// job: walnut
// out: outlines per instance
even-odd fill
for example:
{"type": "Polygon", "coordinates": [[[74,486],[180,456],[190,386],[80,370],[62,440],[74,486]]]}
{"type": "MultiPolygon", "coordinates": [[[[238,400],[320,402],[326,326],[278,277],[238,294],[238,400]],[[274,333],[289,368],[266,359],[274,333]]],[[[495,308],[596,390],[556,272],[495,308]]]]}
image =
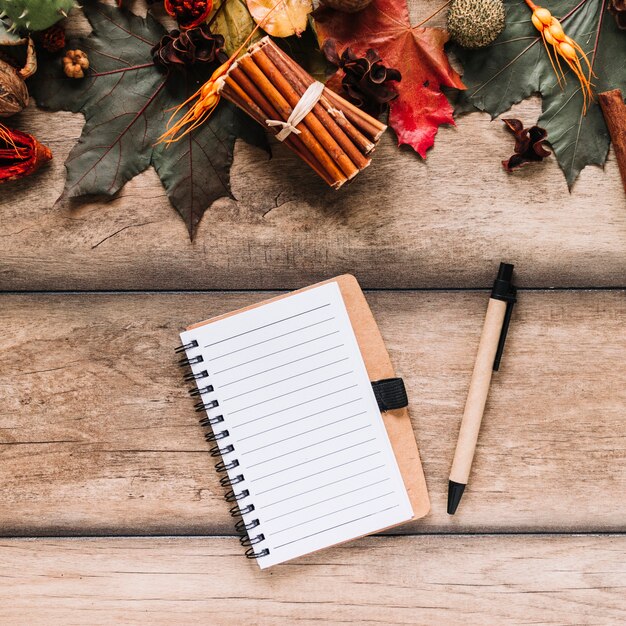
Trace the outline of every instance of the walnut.
{"type": "Polygon", "coordinates": [[[20,69],[5,60],[0,55],[0,118],[7,117],[18,113],[28,105],[29,97],[27,88],[24,81],[35,73],[37,68],[37,63],[34,43],[30,37],[13,41],[2,41],[1,46],[18,46],[27,45],[26,60],[24,67],[20,69]]]}
{"type": "Polygon", "coordinates": [[[12,66],[0,59],[0,118],[7,117],[18,113],[27,106],[29,98],[27,88],[17,71],[12,66]]]}
{"type": "Polygon", "coordinates": [[[85,52],[78,50],[68,50],[63,59],[63,65],[66,76],[77,79],[84,78],[85,72],[89,67],[89,60],[85,52]]]}

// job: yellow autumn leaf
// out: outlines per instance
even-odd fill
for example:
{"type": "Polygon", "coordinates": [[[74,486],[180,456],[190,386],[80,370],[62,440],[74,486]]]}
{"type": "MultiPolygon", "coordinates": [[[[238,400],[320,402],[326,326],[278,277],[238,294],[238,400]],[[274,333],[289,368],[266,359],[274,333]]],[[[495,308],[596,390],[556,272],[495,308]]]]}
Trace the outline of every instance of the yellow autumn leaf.
{"type": "MultiPolygon", "coordinates": [[[[225,50],[229,56],[235,52],[246,40],[255,27],[255,23],[251,16],[244,0],[215,0],[212,13],[207,21],[213,20],[212,27],[212,32],[219,33],[223,35],[225,39],[225,50]]],[[[260,39],[263,35],[263,31],[257,31],[250,43],[260,39]]]]}
{"type": "Polygon", "coordinates": [[[246,0],[247,7],[256,23],[261,25],[264,31],[273,37],[287,37],[295,34],[299,35],[306,30],[308,14],[312,11],[312,0],[246,0]]]}

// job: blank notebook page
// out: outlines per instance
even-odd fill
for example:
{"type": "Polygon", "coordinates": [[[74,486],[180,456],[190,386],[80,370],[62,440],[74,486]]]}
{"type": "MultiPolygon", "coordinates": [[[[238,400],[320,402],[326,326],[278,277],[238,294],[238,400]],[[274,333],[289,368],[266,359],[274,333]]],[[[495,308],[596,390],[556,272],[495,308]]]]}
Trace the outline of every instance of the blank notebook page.
{"type": "Polygon", "coordinates": [[[242,515],[247,524],[259,523],[247,532],[257,552],[270,551],[257,562],[263,568],[410,520],[413,513],[338,285],[333,282],[194,328],[181,334],[183,343],[197,341],[198,346],[187,351],[189,358],[201,356],[203,361],[191,365],[194,374],[207,374],[196,382],[206,404],[216,401],[219,405],[206,411],[209,417],[223,416],[223,421],[213,426],[214,434],[225,433],[216,443],[225,450],[223,463],[238,465],[228,471],[235,493],[250,492],[238,502],[243,512],[250,503],[255,509],[242,515]]]}

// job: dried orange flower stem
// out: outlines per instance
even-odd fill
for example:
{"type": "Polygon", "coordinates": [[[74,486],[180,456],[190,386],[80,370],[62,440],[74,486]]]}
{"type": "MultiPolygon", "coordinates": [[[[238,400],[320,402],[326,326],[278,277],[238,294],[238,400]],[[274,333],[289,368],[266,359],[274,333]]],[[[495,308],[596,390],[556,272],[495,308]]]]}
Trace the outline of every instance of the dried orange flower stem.
{"type": "Polygon", "coordinates": [[[565,74],[561,65],[560,56],[576,76],[580,83],[583,95],[583,114],[585,114],[590,103],[593,99],[593,93],[591,88],[592,66],[587,56],[578,43],[564,33],[561,23],[546,9],[538,6],[531,0],[524,0],[532,12],[532,23],[540,33],[547,53],[558,82],[562,86],[565,82],[565,74]],[[587,65],[584,69],[582,60],[587,65]]]}
{"type": "Polygon", "coordinates": [[[229,59],[215,70],[208,81],[195,93],[175,109],[168,121],[166,132],[160,137],[157,143],[171,144],[177,141],[194,130],[200,125],[213,113],[221,98],[219,93],[224,76],[228,71],[241,52],[248,44],[254,35],[265,23],[275,9],[286,0],[277,0],[276,4],[272,7],[263,20],[257,24],[245,40],[229,59]],[[189,109],[176,123],[172,124],[173,119],[179,114],[182,109],[194,101],[195,102],[189,109]]]}

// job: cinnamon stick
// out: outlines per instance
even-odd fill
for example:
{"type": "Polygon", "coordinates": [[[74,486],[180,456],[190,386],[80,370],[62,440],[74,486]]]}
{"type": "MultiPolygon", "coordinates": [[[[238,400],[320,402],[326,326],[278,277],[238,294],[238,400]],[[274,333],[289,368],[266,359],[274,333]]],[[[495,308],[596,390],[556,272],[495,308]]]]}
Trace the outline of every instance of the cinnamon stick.
{"type": "MultiPolygon", "coordinates": [[[[234,65],[231,69],[228,74],[253,100],[261,109],[266,116],[260,123],[266,128],[265,119],[280,119],[280,114],[264,96],[259,91],[254,84],[241,69],[234,65]]],[[[311,152],[306,147],[298,135],[292,133],[285,142],[299,154],[305,155],[316,163],[315,171],[319,169],[325,171],[319,162],[311,152]]],[[[330,181],[331,187],[334,181],[330,181]]]]}
{"type": "MultiPolygon", "coordinates": [[[[325,88],[323,94],[335,108],[342,111],[348,120],[374,141],[378,141],[380,137],[387,128],[387,126],[363,111],[328,88],[325,88]]],[[[303,67],[299,67],[296,63],[294,69],[299,73],[303,80],[311,79],[309,75],[303,67]]]]}
{"type": "Polygon", "coordinates": [[[620,89],[616,89],[601,93],[598,96],[601,107],[611,138],[625,193],[626,191],[626,107],[620,89]]]}
{"type": "Polygon", "coordinates": [[[236,100],[235,104],[246,111],[246,112],[257,120],[262,122],[266,117],[261,108],[252,99],[230,76],[226,76],[223,85],[220,90],[230,101],[236,100]]]}
{"type": "Polygon", "coordinates": [[[272,105],[261,93],[254,84],[241,69],[235,64],[229,71],[227,76],[233,79],[251,98],[259,106],[266,116],[267,118],[274,119],[280,118],[280,114],[272,105]]]}
{"type": "MultiPolygon", "coordinates": [[[[322,96],[317,104],[313,107],[313,112],[330,133],[344,151],[359,169],[364,169],[371,161],[363,156],[361,145],[356,145],[351,136],[347,134],[345,126],[350,124],[345,117],[333,118],[320,102],[326,100],[326,106],[330,107],[330,103],[322,96]]],[[[268,57],[285,77],[295,88],[297,94],[300,98],[313,81],[311,80],[305,81],[297,70],[292,67],[296,64],[285,56],[274,43],[270,41],[262,48],[268,57]]],[[[370,152],[373,144],[354,129],[363,139],[370,152]]]]}
{"type": "MultiPolygon", "coordinates": [[[[354,177],[361,169],[350,159],[330,132],[314,114],[310,111],[303,121],[348,178],[354,177]]],[[[259,68],[278,90],[292,108],[298,104],[300,97],[288,80],[278,69],[265,53],[266,46],[258,46],[250,50],[250,54],[259,68]]]]}
{"type": "Polygon", "coordinates": [[[348,119],[344,112],[332,105],[325,95],[321,95],[320,102],[328,113],[350,138],[363,154],[367,155],[372,152],[376,145],[375,143],[359,131],[348,119]]]}
{"type": "MultiPolygon", "coordinates": [[[[375,146],[371,139],[377,134],[381,132],[378,127],[372,126],[371,131],[368,137],[360,131],[353,123],[350,119],[356,119],[360,120],[361,116],[342,110],[342,106],[333,106],[328,97],[329,90],[326,87],[320,100],[329,112],[336,111],[341,114],[333,114],[334,118],[351,137],[356,145],[362,148],[364,154],[367,154],[373,150],[375,146]],[[345,121],[345,125],[342,125],[341,121],[345,121]]],[[[292,62],[283,50],[276,46],[274,48],[277,54],[281,56],[286,62],[291,62],[293,68],[302,82],[307,88],[313,79],[302,67],[292,62]]],[[[342,97],[336,96],[343,102],[346,102],[342,97]]],[[[387,126],[381,125],[383,132],[387,126]]],[[[366,117],[371,117],[364,113],[366,117]]],[[[380,124],[376,119],[376,124],[380,124]]],[[[329,92],[335,95],[334,92],[329,92]]]]}
{"type": "MultiPolygon", "coordinates": [[[[238,64],[259,90],[270,102],[280,115],[276,118],[286,121],[293,110],[276,88],[259,68],[251,56],[245,55],[239,59],[238,64]]],[[[311,132],[305,123],[301,122],[297,127],[300,132],[299,137],[335,182],[333,186],[338,187],[345,182],[347,178],[329,155],[321,144],[311,132]]]]}
{"type": "MultiPolygon", "coordinates": [[[[376,141],[387,127],[325,87],[322,93],[297,125],[295,132],[285,133],[284,143],[292,150],[332,187],[338,188],[368,166],[371,160],[367,155],[375,148],[376,141]]],[[[249,49],[229,70],[221,82],[220,91],[228,99],[265,127],[271,119],[286,123],[300,102],[305,92],[315,81],[309,74],[272,42],[268,36],[249,49]]],[[[269,126],[272,133],[280,134],[279,124],[269,126]]]]}
{"type": "MultiPolygon", "coordinates": [[[[222,89],[223,94],[233,103],[243,110],[259,123],[265,127],[264,121],[266,117],[258,107],[248,98],[242,98],[240,93],[234,87],[237,85],[226,83],[222,89]]],[[[328,184],[332,186],[335,181],[330,176],[319,164],[305,147],[301,144],[300,146],[292,145],[291,149],[328,184]]]]}
{"type": "MultiPolygon", "coordinates": [[[[266,127],[265,120],[269,118],[277,119],[278,114],[268,101],[257,92],[259,105],[251,97],[256,90],[252,85],[245,85],[252,89],[246,90],[233,79],[238,76],[241,81],[242,77],[245,84],[249,81],[240,69],[238,73],[233,71],[226,76],[222,90],[226,97],[253,117],[257,122],[266,127]]],[[[290,146],[307,164],[331,186],[335,182],[296,135],[292,134],[289,139],[291,139],[290,146]]]]}
{"type": "Polygon", "coordinates": [[[378,141],[388,126],[383,124],[331,90],[326,88],[323,93],[335,107],[343,111],[347,118],[357,127],[374,141],[378,141]]]}
{"type": "Polygon", "coordinates": [[[324,93],[320,99],[322,105],[336,122],[344,131],[365,156],[373,151],[376,146],[374,142],[358,130],[356,126],[350,122],[348,118],[343,111],[333,106],[324,93]]]}

